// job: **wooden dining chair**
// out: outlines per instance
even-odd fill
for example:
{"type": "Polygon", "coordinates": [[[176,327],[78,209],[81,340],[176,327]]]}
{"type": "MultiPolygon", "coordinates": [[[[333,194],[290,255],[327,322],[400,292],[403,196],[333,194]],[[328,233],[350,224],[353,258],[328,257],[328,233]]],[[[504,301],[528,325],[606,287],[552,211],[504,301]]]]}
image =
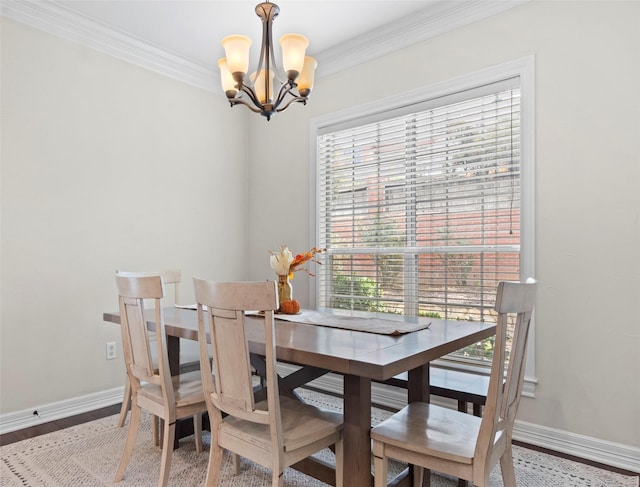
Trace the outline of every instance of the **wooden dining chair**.
{"type": "Polygon", "coordinates": [[[531,279],[524,283],[500,282],[497,290],[495,308],[497,315],[496,337],[485,410],[482,418],[439,406],[420,402],[411,403],[372,429],[375,479],[375,487],[386,486],[388,457],[414,464],[414,487],[421,486],[424,469],[431,469],[466,480],[479,487],[489,486],[488,477],[493,466],[500,461],[504,487],[515,487],[515,477],[512,455],[512,430],[522,390],[527,339],[536,295],[536,283],[531,279]],[[505,377],[505,365],[508,319],[512,314],[516,315],[515,327],[505,377]]]}
{"type": "MultiPolygon", "coordinates": [[[[181,270],[167,270],[161,272],[165,286],[168,285],[173,285],[174,293],[174,304],[179,304],[179,286],[181,282],[181,270]]],[[[118,422],[118,426],[123,427],[125,423],[127,415],[131,405],[131,388],[127,374],[125,381],[125,388],[120,412],[118,422]]],[[[153,428],[154,444],[157,445],[158,433],[157,421],[154,417],[153,424],[153,428]]],[[[151,333],[149,337],[153,336],[151,333]]]]}
{"type": "Polygon", "coordinates": [[[158,485],[162,487],[167,485],[174,443],[176,420],[187,417],[194,417],[194,433],[197,451],[202,453],[202,431],[201,414],[207,410],[199,371],[171,376],[167,355],[165,326],[162,308],[162,302],[164,295],[164,283],[161,275],[149,275],[149,273],[131,273],[117,272],[116,279],[118,290],[125,362],[131,388],[131,413],[125,446],[115,477],[116,483],[122,479],[132,456],[141,417],[141,409],[146,410],[164,421],[161,467],[158,485]],[[150,300],[154,301],[153,320],[156,324],[155,341],[150,340],[150,334],[145,317],[144,302],[150,300]],[[154,342],[156,347],[157,369],[152,358],[152,346],[154,342]]]}
{"type": "Polygon", "coordinates": [[[195,297],[198,304],[199,337],[202,379],[211,426],[211,444],[206,483],[210,487],[218,485],[224,449],[272,470],[272,487],[282,487],[284,469],[324,448],[335,445],[336,465],[336,485],[342,487],[342,437],[343,419],[340,413],[329,411],[279,395],[276,367],[276,344],[273,312],[279,307],[275,282],[215,283],[194,278],[195,297]],[[252,380],[249,346],[245,332],[245,310],[264,310],[261,321],[265,344],[267,400],[255,403],[252,380]],[[213,353],[209,354],[208,335],[213,353]],[[209,358],[213,355],[213,368],[209,358]]]}

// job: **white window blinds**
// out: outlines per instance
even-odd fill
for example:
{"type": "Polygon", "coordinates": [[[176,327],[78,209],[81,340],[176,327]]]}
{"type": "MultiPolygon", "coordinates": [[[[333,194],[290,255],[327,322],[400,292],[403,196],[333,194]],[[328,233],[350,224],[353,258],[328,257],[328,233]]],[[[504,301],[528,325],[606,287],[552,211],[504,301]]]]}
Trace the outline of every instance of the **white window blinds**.
{"type": "MultiPolygon", "coordinates": [[[[317,137],[319,246],[328,249],[318,270],[319,307],[494,322],[491,310],[498,280],[520,280],[520,96],[518,77],[426,102],[356,121],[324,128],[317,137]]],[[[481,358],[490,355],[490,345],[484,344],[463,353],[481,358]]]]}

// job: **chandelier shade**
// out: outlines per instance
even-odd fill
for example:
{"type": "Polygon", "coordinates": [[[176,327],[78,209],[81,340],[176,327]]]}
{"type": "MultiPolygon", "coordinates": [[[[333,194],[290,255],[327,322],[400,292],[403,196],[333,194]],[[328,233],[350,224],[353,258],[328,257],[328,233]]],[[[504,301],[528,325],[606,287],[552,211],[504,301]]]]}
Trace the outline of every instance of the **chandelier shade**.
{"type": "Polygon", "coordinates": [[[231,106],[242,103],[255,113],[259,113],[269,120],[273,114],[284,110],[294,102],[305,104],[313,88],[315,71],[318,62],[312,57],[305,55],[309,42],[305,36],[298,34],[285,34],[279,39],[282,53],[282,71],[275,62],[272,34],[273,21],[280,11],[276,4],[264,2],[256,6],[255,11],[262,21],[263,30],[261,50],[257,69],[248,76],[251,39],[243,35],[230,35],[223,38],[221,42],[226,56],[218,61],[218,67],[220,71],[222,88],[231,106]]]}
{"type": "Polygon", "coordinates": [[[302,70],[304,62],[305,53],[309,43],[307,38],[298,34],[285,34],[280,39],[280,43],[283,55],[283,67],[288,79],[293,78],[295,79],[302,70]]]}
{"type": "Polygon", "coordinates": [[[225,52],[227,63],[231,72],[241,72],[245,73],[248,71],[249,61],[249,54],[252,41],[249,37],[242,35],[232,35],[224,38],[221,42],[225,52]]]}
{"type": "Polygon", "coordinates": [[[299,76],[297,80],[298,90],[301,96],[307,97],[313,88],[314,82],[314,78],[315,70],[317,67],[317,61],[313,57],[309,56],[305,56],[302,71],[299,76]]]}

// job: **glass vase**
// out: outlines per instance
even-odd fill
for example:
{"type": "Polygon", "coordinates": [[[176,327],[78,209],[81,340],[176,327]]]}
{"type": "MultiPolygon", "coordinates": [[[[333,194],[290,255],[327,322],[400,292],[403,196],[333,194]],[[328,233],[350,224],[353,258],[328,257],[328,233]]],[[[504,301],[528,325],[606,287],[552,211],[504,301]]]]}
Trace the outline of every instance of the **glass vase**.
{"type": "Polygon", "coordinates": [[[283,302],[293,299],[292,296],[292,286],[289,279],[288,275],[279,275],[278,278],[278,284],[277,284],[279,304],[281,306],[283,302]]]}

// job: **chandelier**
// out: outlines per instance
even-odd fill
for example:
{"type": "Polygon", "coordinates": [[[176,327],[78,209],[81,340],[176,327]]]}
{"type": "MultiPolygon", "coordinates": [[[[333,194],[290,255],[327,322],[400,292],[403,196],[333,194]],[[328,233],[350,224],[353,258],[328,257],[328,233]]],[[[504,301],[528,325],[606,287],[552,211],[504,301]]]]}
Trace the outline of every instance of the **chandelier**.
{"type": "Polygon", "coordinates": [[[231,106],[238,104],[244,105],[254,112],[263,115],[269,120],[274,113],[283,111],[294,102],[306,103],[314,82],[314,74],[317,64],[315,59],[305,54],[309,39],[299,34],[285,34],[280,38],[283,72],[276,66],[272,36],[273,21],[279,13],[279,6],[268,1],[256,5],[255,11],[262,21],[263,30],[261,50],[257,70],[247,77],[249,62],[249,51],[251,44],[251,39],[243,35],[231,35],[221,39],[226,57],[218,61],[221,77],[222,87],[231,106]],[[277,93],[273,88],[276,81],[277,93]]]}

